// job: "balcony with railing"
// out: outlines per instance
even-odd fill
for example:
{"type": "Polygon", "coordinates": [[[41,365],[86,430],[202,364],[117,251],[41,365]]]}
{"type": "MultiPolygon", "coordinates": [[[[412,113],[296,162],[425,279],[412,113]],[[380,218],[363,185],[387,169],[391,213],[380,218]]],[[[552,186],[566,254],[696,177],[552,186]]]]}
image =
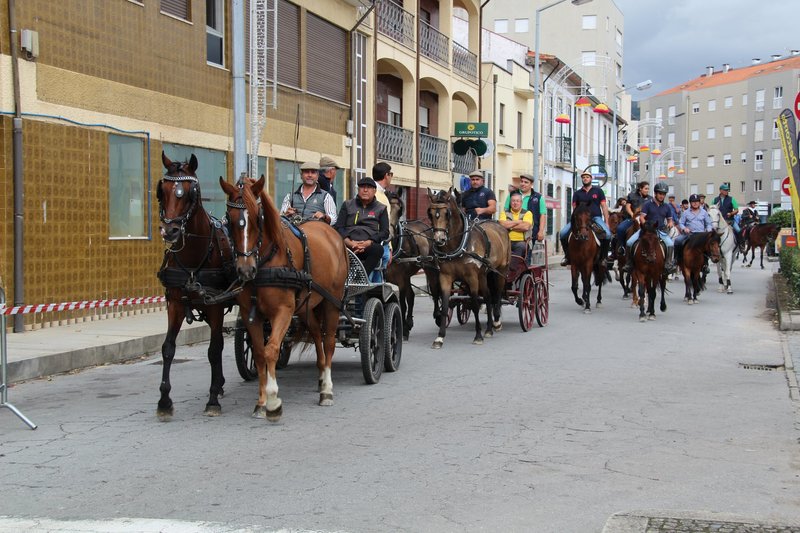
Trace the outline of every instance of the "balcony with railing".
{"type": "Polygon", "coordinates": [[[453,172],[460,174],[469,174],[477,168],[476,156],[469,151],[466,155],[461,155],[453,154],[453,172]]]}
{"type": "Polygon", "coordinates": [[[455,73],[468,80],[474,83],[477,83],[477,56],[469,50],[455,42],[453,42],[453,69],[455,73]]]}
{"type": "Polygon", "coordinates": [[[395,126],[377,121],[376,141],[377,149],[377,158],[396,162],[408,165],[413,165],[413,159],[414,132],[395,126]]]}
{"type": "Polygon", "coordinates": [[[405,10],[400,6],[390,0],[381,0],[377,5],[378,31],[405,46],[413,50],[414,48],[414,15],[405,10]]]}
{"type": "Polygon", "coordinates": [[[440,170],[448,170],[449,141],[425,134],[420,134],[420,166],[422,167],[440,170]]]}
{"type": "Polygon", "coordinates": [[[420,54],[446,67],[449,67],[449,38],[429,24],[420,20],[419,23],[419,38],[420,54]]]}
{"type": "Polygon", "coordinates": [[[572,160],[572,145],[570,137],[561,136],[555,138],[555,161],[558,163],[570,164],[572,160]]]}

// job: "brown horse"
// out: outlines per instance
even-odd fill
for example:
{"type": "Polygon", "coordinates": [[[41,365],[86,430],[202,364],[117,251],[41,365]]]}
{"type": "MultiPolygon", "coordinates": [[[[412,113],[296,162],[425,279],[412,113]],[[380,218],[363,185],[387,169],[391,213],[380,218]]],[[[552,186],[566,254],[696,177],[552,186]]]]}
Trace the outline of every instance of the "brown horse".
{"type": "Polygon", "coordinates": [[[571,222],[571,231],[568,242],[572,280],[571,288],[577,305],[584,307],[584,313],[591,313],[590,297],[592,280],[594,274],[594,281],[598,288],[596,307],[601,307],[602,301],[602,284],[606,281],[603,261],[599,256],[600,246],[598,237],[593,228],[591,211],[584,205],[578,205],[572,213],[571,222]],[[578,297],[578,280],[579,276],[582,283],[582,297],[578,297]]]}
{"type": "Polygon", "coordinates": [[[439,285],[441,293],[441,312],[438,335],[431,346],[438,349],[442,347],[446,333],[447,321],[445,315],[449,307],[450,292],[455,281],[461,281],[468,288],[476,324],[474,344],[483,344],[479,315],[482,297],[487,309],[487,328],[484,336],[493,336],[493,331],[501,329],[500,312],[501,298],[510,261],[510,242],[507,230],[495,221],[486,221],[469,225],[465,213],[458,208],[456,197],[452,189],[435,193],[428,189],[430,204],[428,212],[433,230],[433,252],[439,265],[439,285]]]}
{"type": "Polygon", "coordinates": [[[438,273],[432,261],[431,246],[432,228],[422,221],[399,222],[404,208],[402,201],[394,195],[390,200],[391,207],[390,216],[393,255],[392,260],[386,270],[386,280],[398,286],[401,311],[404,329],[403,333],[404,339],[408,340],[410,331],[413,327],[413,313],[415,298],[414,288],[411,281],[412,276],[424,268],[429,292],[435,300],[438,300],[438,273]]]}
{"type": "Polygon", "coordinates": [[[259,395],[253,416],[277,422],[282,414],[282,402],[278,395],[276,368],[281,344],[295,314],[315,344],[319,377],[319,405],[333,405],[333,389],[331,375],[331,363],[334,352],[339,318],[348,270],[348,258],[342,239],[334,229],[324,222],[310,221],[302,225],[302,237],[296,237],[288,226],[282,223],[276,208],[264,189],[264,176],[257,181],[246,179],[235,186],[220,178],[220,184],[227,197],[228,214],[234,246],[235,264],[239,279],[247,283],[237,298],[252,344],[259,381],[259,395]],[[266,347],[263,336],[263,323],[266,319],[272,327],[266,347]]]}
{"type": "Polygon", "coordinates": [[[780,225],[772,223],[766,223],[764,224],[755,224],[745,231],[745,238],[746,248],[744,254],[743,266],[747,261],[747,254],[751,252],[751,257],[750,261],[746,266],[751,268],[755,255],[755,249],[760,248],[760,263],[761,269],[764,269],[763,260],[764,249],[767,244],[775,240],[780,230],[780,225]]]}
{"type": "Polygon", "coordinates": [[[655,320],[655,312],[656,288],[660,287],[661,294],[660,311],[665,312],[667,308],[664,295],[666,288],[666,276],[664,271],[665,253],[660,241],[657,230],[655,225],[645,223],[640,229],[640,236],[633,250],[633,273],[632,278],[638,285],[639,307],[640,312],[639,319],[642,323],[647,320],[655,320]],[[647,317],[645,313],[645,301],[647,301],[647,317]]]}
{"type": "Polygon", "coordinates": [[[679,253],[676,249],[676,255],[678,259],[678,265],[683,275],[685,283],[685,301],[690,305],[697,303],[697,297],[700,292],[705,289],[705,279],[701,274],[705,261],[705,256],[708,255],[713,263],[717,263],[720,259],[720,235],[714,231],[694,233],[688,236],[682,247],[683,251],[679,253]]]}
{"type": "Polygon", "coordinates": [[[214,220],[203,207],[196,170],[199,163],[194,155],[186,162],[172,162],[162,151],[162,162],[167,172],[157,184],[156,191],[160,209],[160,233],[167,246],[158,277],[166,289],[168,329],[162,348],[162,377],[157,414],[161,420],[169,420],[175,411],[170,396],[170,371],[175,352],[175,341],[184,321],[203,320],[211,329],[208,357],[211,368],[211,384],[205,412],[208,416],[216,416],[222,411],[218,398],[223,395],[224,380],[221,355],[223,347],[223,316],[233,303],[232,299],[220,302],[219,296],[228,288],[232,279],[232,255],[229,241],[219,222],[214,220]]]}

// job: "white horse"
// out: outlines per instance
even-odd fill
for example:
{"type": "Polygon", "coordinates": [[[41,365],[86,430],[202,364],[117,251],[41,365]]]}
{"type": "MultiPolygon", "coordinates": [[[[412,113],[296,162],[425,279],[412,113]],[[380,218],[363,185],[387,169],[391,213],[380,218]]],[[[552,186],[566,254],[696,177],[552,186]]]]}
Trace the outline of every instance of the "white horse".
{"type": "Polygon", "coordinates": [[[712,222],[712,226],[720,236],[721,240],[720,245],[720,260],[717,264],[717,268],[719,283],[718,292],[727,292],[727,294],[733,294],[730,279],[730,274],[737,248],[733,229],[724,218],[716,205],[711,205],[708,210],[712,222]]]}

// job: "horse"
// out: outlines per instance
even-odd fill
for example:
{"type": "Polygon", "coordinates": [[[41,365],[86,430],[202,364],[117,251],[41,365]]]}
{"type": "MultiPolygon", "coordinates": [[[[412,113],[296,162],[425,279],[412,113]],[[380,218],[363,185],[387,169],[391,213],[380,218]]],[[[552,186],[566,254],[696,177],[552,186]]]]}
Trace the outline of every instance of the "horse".
{"type": "MultiPolygon", "coordinates": [[[[623,267],[626,265],[627,257],[623,254],[618,254],[618,249],[625,246],[625,242],[617,242],[612,251],[612,257],[616,257],[616,263],[615,276],[623,291],[623,299],[627,299],[632,292],[631,283],[631,275],[623,271],[623,267]]],[[[619,224],[625,219],[620,210],[609,214],[609,229],[613,237],[616,235],[619,224]]],[[[626,239],[630,237],[638,228],[638,222],[634,222],[627,232],[626,239]]]]}
{"type": "Polygon", "coordinates": [[[656,290],[659,286],[661,293],[660,310],[664,313],[667,309],[665,298],[666,276],[664,271],[665,259],[665,254],[655,225],[645,223],[640,229],[639,238],[633,249],[633,277],[638,285],[639,308],[640,312],[639,317],[640,323],[649,320],[655,320],[655,310],[656,290]],[[647,301],[647,317],[645,313],[645,301],[647,301]]]}
{"type": "Polygon", "coordinates": [[[599,238],[593,228],[593,221],[589,208],[584,205],[578,205],[571,215],[571,230],[568,242],[572,280],[571,288],[576,302],[579,306],[583,306],[585,315],[591,313],[590,295],[591,291],[592,275],[598,288],[596,307],[601,307],[602,301],[602,286],[605,281],[604,259],[597,256],[600,249],[599,238]],[[582,282],[582,297],[578,297],[578,279],[579,275],[582,282]]]}
{"type": "Polygon", "coordinates": [[[483,344],[479,315],[482,297],[487,309],[487,322],[486,337],[492,337],[493,331],[501,329],[500,311],[501,299],[511,255],[508,231],[495,221],[469,222],[464,212],[458,208],[456,197],[451,189],[434,193],[428,188],[429,205],[428,212],[433,232],[433,253],[438,263],[441,310],[438,335],[431,346],[435,349],[441,348],[446,334],[447,322],[445,315],[449,307],[450,294],[454,281],[460,280],[469,292],[476,330],[473,344],[483,344]]]}
{"type": "Polygon", "coordinates": [[[223,396],[224,377],[222,364],[223,334],[223,319],[225,312],[232,307],[232,301],[225,301],[224,294],[234,278],[232,268],[233,259],[229,240],[220,222],[214,219],[203,207],[197,174],[198,160],[192,153],[188,162],[172,162],[162,151],[162,163],[167,171],[156,187],[160,221],[160,234],[167,246],[158,276],[166,292],[168,329],[162,347],[162,376],[157,413],[159,419],[166,422],[174,415],[174,407],[170,395],[170,372],[175,352],[175,341],[183,323],[198,320],[206,322],[211,330],[207,356],[211,367],[211,382],[208,401],[203,412],[208,416],[218,416],[221,412],[219,397],[223,396]]]}
{"type": "Polygon", "coordinates": [[[707,209],[712,222],[712,227],[720,234],[721,240],[720,244],[721,258],[717,264],[717,268],[719,284],[718,292],[727,292],[727,294],[733,294],[730,277],[735,256],[738,251],[735,240],[734,230],[721,215],[718,206],[712,205],[707,209]]]}
{"type": "Polygon", "coordinates": [[[296,235],[287,223],[283,223],[275,206],[264,190],[265,177],[257,181],[247,178],[234,186],[220,177],[220,185],[227,196],[227,212],[233,240],[236,272],[245,287],[236,297],[251,340],[259,381],[259,394],[253,417],[275,422],[282,416],[282,402],[278,395],[276,368],[281,344],[293,318],[296,315],[315,345],[319,375],[319,406],[333,406],[333,391],[331,367],[349,262],[343,241],[335,229],[322,221],[309,221],[303,224],[296,235]],[[266,320],[271,326],[271,333],[265,347],[262,324],[266,320]]]}
{"type": "Polygon", "coordinates": [[[766,223],[764,224],[755,224],[747,230],[745,236],[746,248],[743,255],[743,266],[747,261],[747,254],[751,253],[750,263],[746,265],[750,269],[755,256],[755,249],[760,248],[760,263],[761,269],[764,269],[763,260],[764,249],[767,244],[775,240],[780,230],[780,225],[773,223],[766,223]]]}
{"type": "Polygon", "coordinates": [[[408,340],[413,324],[413,313],[415,298],[414,288],[410,279],[424,267],[429,292],[437,301],[438,276],[431,255],[431,239],[432,231],[431,227],[422,221],[417,220],[405,222],[399,221],[404,208],[401,198],[395,197],[390,198],[390,221],[393,255],[392,260],[386,270],[386,280],[390,283],[397,284],[404,329],[403,334],[404,340],[408,340]]]}
{"type": "Polygon", "coordinates": [[[684,278],[685,286],[685,301],[690,305],[697,303],[697,297],[700,292],[705,289],[705,280],[701,274],[705,261],[705,256],[708,255],[713,263],[717,263],[720,259],[720,236],[715,231],[691,233],[683,244],[683,253],[678,255],[678,263],[684,278]]]}

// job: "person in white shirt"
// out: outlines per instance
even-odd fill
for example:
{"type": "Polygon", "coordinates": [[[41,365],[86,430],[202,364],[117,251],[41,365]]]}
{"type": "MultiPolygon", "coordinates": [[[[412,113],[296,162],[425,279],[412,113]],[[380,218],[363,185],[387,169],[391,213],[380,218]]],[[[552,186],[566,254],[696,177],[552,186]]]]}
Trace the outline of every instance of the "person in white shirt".
{"type": "Polygon", "coordinates": [[[337,210],[332,196],[318,185],[318,169],[316,163],[307,162],[300,166],[302,183],[295,192],[286,194],[281,207],[281,214],[289,218],[296,218],[301,221],[314,220],[320,220],[332,225],[337,221],[337,210]]]}

